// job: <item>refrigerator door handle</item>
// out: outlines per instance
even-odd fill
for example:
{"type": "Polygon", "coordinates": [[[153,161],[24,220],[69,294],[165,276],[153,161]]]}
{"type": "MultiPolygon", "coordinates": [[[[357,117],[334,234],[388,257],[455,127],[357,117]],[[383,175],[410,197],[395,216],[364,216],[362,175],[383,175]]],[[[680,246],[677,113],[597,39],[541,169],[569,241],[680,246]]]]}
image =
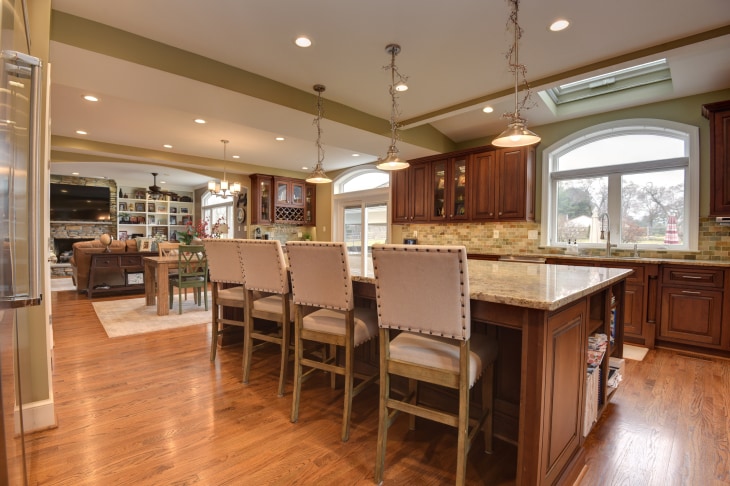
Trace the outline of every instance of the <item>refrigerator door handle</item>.
{"type": "Polygon", "coordinates": [[[21,52],[4,50],[1,56],[7,61],[6,68],[15,76],[30,79],[29,143],[29,153],[27,186],[28,200],[28,242],[29,250],[28,267],[30,280],[28,295],[11,297],[11,307],[20,307],[39,304],[42,297],[41,284],[41,257],[39,244],[42,233],[42,222],[40,196],[43,192],[41,186],[40,136],[41,110],[41,88],[42,84],[41,73],[42,63],[40,59],[21,52]]]}

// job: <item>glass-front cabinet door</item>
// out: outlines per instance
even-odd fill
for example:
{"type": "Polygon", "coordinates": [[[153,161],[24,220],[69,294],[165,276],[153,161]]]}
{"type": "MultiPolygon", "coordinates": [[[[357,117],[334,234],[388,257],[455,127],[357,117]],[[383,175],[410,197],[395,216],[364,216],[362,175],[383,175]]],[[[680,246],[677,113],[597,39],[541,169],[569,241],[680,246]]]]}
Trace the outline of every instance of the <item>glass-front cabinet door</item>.
{"type": "Polygon", "coordinates": [[[443,221],[448,218],[449,210],[447,198],[447,189],[449,185],[447,182],[447,160],[440,160],[431,163],[432,185],[433,190],[432,197],[430,221],[443,221]]]}
{"type": "Polygon", "coordinates": [[[430,221],[439,222],[467,219],[469,215],[467,191],[467,164],[468,156],[432,161],[431,164],[432,199],[430,221]]]}
{"type": "Polygon", "coordinates": [[[451,185],[450,214],[449,218],[457,220],[468,218],[467,182],[467,157],[461,157],[450,160],[450,181],[451,185]]]}

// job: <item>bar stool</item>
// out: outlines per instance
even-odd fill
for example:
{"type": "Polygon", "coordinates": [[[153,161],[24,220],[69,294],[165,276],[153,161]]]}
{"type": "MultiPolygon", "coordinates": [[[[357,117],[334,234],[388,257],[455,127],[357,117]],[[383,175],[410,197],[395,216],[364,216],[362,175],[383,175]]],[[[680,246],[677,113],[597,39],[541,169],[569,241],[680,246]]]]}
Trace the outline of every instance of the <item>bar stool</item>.
{"type": "Polygon", "coordinates": [[[464,246],[373,245],[372,254],[376,285],[376,295],[380,333],[380,397],[375,482],[380,484],[383,480],[388,428],[401,411],[411,415],[410,428],[414,429],[416,416],[456,427],[458,436],[456,484],[465,484],[467,454],[478,431],[483,430],[486,452],[492,451],[493,392],[493,365],[497,355],[497,343],[484,335],[471,332],[470,299],[466,250],[464,246]],[[418,404],[418,382],[424,382],[458,390],[459,404],[457,415],[418,404]],[[479,419],[469,420],[469,391],[481,376],[482,409],[479,419]],[[399,376],[408,379],[408,391],[403,399],[392,399],[390,385],[391,376],[399,376]]]}
{"type": "Polygon", "coordinates": [[[377,373],[365,378],[355,387],[354,352],[356,347],[377,336],[377,317],[374,309],[355,307],[347,251],[344,243],[310,242],[295,241],[287,243],[295,316],[295,346],[294,385],[291,420],[294,424],[298,419],[302,382],[315,370],[322,370],[345,377],[342,434],[343,443],[349,439],[352,399],[377,378],[377,373]],[[329,358],[325,352],[321,361],[304,357],[304,341],[311,341],[323,344],[325,348],[334,346],[335,350],[329,358]],[[344,365],[338,365],[336,351],[337,347],[345,350],[344,365]],[[303,375],[303,365],[312,368],[303,375]]]}
{"type": "Polygon", "coordinates": [[[231,239],[204,239],[203,244],[208,257],[209,279],[211,283],[212,305],[212,319],[210,360],[215,361],[218,342],[218,337],[236,328],[227,326],[245,327],[245,295],[243,273],[239,262],[238,241],[231,239]],[[224,307],[241,309],[237,312],[229,313],[229,317],[224,317],[224,307]],[[233,287],[223,288],[232,283],[233,287]]]}

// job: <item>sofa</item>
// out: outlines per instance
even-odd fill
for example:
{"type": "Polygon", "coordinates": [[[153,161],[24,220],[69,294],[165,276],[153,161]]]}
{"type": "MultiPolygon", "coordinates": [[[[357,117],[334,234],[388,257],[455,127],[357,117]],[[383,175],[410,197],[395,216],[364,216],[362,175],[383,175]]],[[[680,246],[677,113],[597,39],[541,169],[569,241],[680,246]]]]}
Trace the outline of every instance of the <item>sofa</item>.
{"type": "MultiPolygon", "coordinates": [[[[72,245],[72,256],[69,262],[72,268],[72,278],[78,292],[86,291],[88,287],[89,273],[91,262],[91,255],[97,253],[104,253],[105,246],[98,240],[84,241],[77,242],[72,245]]],[[[133,252],[137,252],[137,242],[133,239],[124,241],[112,240],[110,247],[111,253],[133,252]]]]}

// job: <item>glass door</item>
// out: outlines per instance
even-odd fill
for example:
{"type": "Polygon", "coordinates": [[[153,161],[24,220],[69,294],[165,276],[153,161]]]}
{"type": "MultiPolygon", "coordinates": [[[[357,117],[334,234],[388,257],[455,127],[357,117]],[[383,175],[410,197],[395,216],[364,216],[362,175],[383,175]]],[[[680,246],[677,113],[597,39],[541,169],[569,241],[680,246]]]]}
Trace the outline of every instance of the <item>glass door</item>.
{"type": "Polygon", "coordinates": [[[372,245],[378,243],[387,243],[387,216],[388,210],[387,203],[360,203],[347,205],[344,208],[343,240],[347,247],[350,269],[353,274],[366,275],[373,275],[371,252],[372,245]]]}

